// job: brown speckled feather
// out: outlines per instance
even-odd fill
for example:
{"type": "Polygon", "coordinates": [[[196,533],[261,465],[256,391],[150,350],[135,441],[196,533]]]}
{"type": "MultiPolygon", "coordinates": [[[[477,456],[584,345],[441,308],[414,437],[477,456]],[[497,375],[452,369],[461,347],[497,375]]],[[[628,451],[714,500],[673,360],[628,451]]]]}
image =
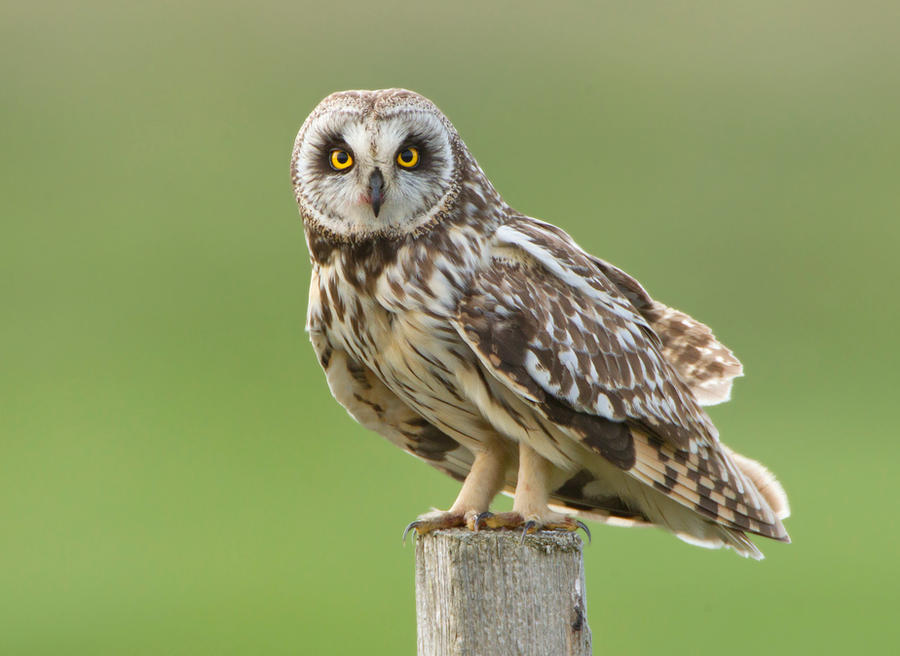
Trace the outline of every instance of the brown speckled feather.
{"type": "Polygon", "coordinates": [[[385,386],[370,369],[361,364],[343,350],[330,344],[324,334],[317,330],[311,330],[310,335],[312,343],[326,376],[330,389],[335,397],[360,424],[386,437],[390,442],[458,480],[463,480],[468,473],[472,462],[471,452],[464,448],[455,440],[437,428],[412,409],[385,386]]]}
{"type": "Polygon", "coordinates": [[[661,353],[670,363],[701,405],[711,405],[729,400],[733,379],[743,374],[742,364],[727,347],[717,341],[710,328],[686,314],[652,299],[637,281],[623,271],[603,260],[590,256],[591,260],[632,304],[648,322],[661,341],[661,353]]]}
{"type": "Polygon", "coordinates": [[[630,301],[577,246],[534,221],[523,218],[505,225],[495,234],[493,262],[479,272],[468,295],[458,305],[458,331],[478,354],[487,370],[527,400],[547,418],[579,436],[584,444],[639,480],[689,508],[727,526],[775,538],[787,538],[783,526],[759,492],[718,444],[718,433],[666,356],[660,339],[630,301]]]}

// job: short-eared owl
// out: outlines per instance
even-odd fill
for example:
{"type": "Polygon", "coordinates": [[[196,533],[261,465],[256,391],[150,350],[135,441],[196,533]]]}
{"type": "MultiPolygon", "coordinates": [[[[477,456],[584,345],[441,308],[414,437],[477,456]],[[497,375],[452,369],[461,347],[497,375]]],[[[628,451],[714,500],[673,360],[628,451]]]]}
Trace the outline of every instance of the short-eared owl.
{"type": "Polygon", "coordinates": [[[359,423],[463,483],[458,497],[449,510],[426,513],[412,525],[420,533],[444,527],[547,529],[575,530],[574,516],[620,525],[658,524],[690,543],[710,547],[729,546],[745,556],[762,557],[746,533],[789,541],[781,521],[790,513],[782,487],[763,466],[726,448],[702,406],[726,401],[742,366],[702,322],[652,299],[638,282],[618,268],[585,252],[562,229],[522,214],[503,202],[448,120],[428,99],[404,89],[336,92],[323,100],[302,125],[292,152],[291,176],[313,264],[307,329],[333,395],[359,423]],[[513,512],[491,514],[488,507],[501,490],[514,495],[513,512]]]}

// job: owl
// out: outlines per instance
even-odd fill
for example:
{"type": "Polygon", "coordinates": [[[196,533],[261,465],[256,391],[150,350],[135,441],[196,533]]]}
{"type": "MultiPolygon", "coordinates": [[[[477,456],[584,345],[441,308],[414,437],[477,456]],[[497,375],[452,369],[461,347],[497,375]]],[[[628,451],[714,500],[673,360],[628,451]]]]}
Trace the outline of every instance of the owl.
{"type": "Polygon", "coordinates": [[[785,492],[766,467],[727,448],[702,407],[729,399],[733,378],[742,375],[742,365],[704,324],[651,298],[634,277],[585,251],[562,229],[519,212],[503,201],[443,113],[427,98],[405,89],[336,92],[323,100],[306,119],[295,140],[291,163],[292,186],[303,222],[312,265],[307,330],[332,394],[360,424],[462,483],[459,495],[447,511],[427,511],[409,526],[419,534],[443,528],[542,530],[576,530],[587,519],[624,526],[656,525],[697,546],[731,548],[743,556],[763,557],[748,533],[789,542],[782,520],[790,514],[785,492]],[[514,497],[512,512],[491,513],[492,500],[502,491],[514,497]]]}

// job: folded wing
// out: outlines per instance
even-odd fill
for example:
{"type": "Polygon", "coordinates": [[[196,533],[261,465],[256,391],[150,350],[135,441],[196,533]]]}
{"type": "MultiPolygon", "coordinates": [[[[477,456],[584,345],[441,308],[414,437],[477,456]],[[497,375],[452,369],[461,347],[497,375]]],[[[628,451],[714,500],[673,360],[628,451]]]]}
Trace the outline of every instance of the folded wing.
{"type": "Polygon", "coordinates": [[[640,481],[706,518],[731,528],[783,539],[787,534],[765,499],[719,443],[717,432],[690,389],[664,354],[665,346],[647,318],[586,253],[545,224],[524,218],[501,227],[494,236],[492,262],[475,277],[468,295],[459,304],[455,327],[477,355],[486,370],[568,435],[640,481]]]}

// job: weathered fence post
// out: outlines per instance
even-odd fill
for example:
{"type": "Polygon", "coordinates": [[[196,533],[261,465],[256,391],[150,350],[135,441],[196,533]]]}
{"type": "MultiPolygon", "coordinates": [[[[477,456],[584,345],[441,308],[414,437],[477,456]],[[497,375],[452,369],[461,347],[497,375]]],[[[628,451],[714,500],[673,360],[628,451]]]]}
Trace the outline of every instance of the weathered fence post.
{"type": "Polygon", "coordinates": [[[416,548],[416,600],[419,656],[586,656],[591,654],[591,633],[587,625],[582,540],[575,533],[543,532],[526,536],[523,544],[518,532],[485,530],[477,532],[456,529],[439,531],[418,538],[416,548]]]}

